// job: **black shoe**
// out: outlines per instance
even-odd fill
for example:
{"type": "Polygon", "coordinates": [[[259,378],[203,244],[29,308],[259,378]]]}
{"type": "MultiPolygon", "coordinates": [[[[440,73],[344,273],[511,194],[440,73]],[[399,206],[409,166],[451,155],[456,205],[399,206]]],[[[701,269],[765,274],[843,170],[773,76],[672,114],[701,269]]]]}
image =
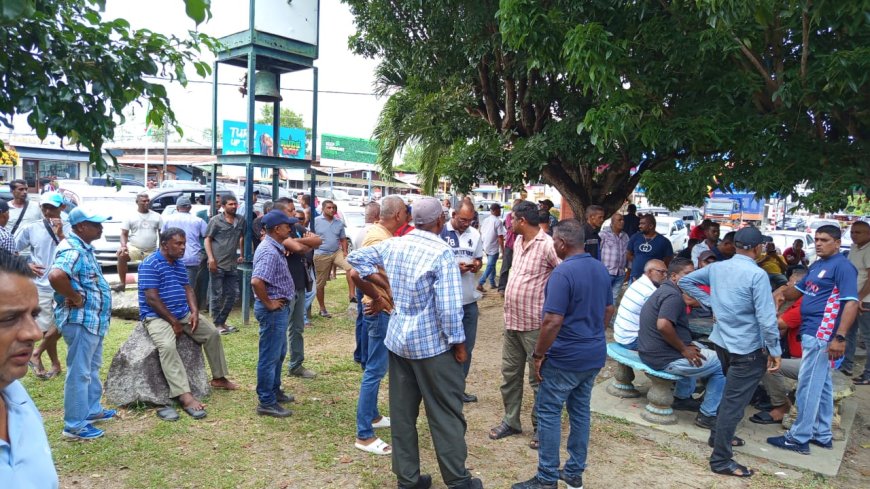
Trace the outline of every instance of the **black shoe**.
{"type": "Polygon", "coordinates": [[[281,391],[279,391],[279,392],[275,394],[276,400],[279,403],[290,403],[295,402],[295,398],[293,395],[289,395],[281,391]]]}
{"type": "Polygon", "coordinates": [[[478,397],[467,393],[463,393],[462,397],[462,401],[465,403],[471,403],[478,402],[478,397]]]}
{"type": "Polygon", "coordinates": [[[427,474],[421,474],[418,479],[418,482],[413,486],[404,486],[400,484],[398,486],[399,489],[427,489],[431,488],[432,484],[432,479],[431,475],[427,474]]]}
{"type": "Polygon", "coordinates": [[[256,411],[258,415],[269,416],[280,418],[288,417],[292,415],[292,411],[285,408],[276,402],[276,403],[266,406],[261,405],[263,404],[258,405],[256,411]]]}
{"type": "Polygon", "coordinates": [[[471,478],[465,483],[461,485],[455,486],[454,489],[483,489],[483,485],[482,481],[478,478],[471,478]]]}
{"type": "Polygon", "coordinates": [[[706,429],[711,429],[715,426],[716,420],[716,416],[707,416],[700,413],[696,417],[694,423],[697,426],[706,429]]]}
{"type": "Polygon", "coordinates": [[[685,399],[675,398],[672,404],[672,408],[675,410],[687,411],[691,411],[698,412],[702,403],[700,400],[690,397],[685,399]]]}
{"type": "Polygon", "coordinates": [[[555,483],[551,484],[547,484],[542,482],[535,476],[530,479],[526,481],[517,483],[512,485],[510,489],[557,489],[559,485],[555,483]]]}
{"type": "Polygon", "coordinates": [[[583,489],[582,475],[575,476],[571,477],[565,475],[563,470],[559,470],[559,479],[566,483],[569,489],[583,489]]]}

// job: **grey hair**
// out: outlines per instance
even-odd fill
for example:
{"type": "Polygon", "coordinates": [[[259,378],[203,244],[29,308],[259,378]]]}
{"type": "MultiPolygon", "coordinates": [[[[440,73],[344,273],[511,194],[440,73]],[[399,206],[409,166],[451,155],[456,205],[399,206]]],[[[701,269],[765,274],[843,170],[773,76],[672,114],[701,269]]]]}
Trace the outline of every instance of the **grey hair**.
{"type": "Polygon", "coordinates": [[[585,244],[585,234],[584,229],[581,223],[575,219],[566,219],[561,221],[553,227],[553,238],[559,237],[570,247],[576,249],[583,248],[585,244]]]}
{"type": "Polygon", "coordinates": [[[381,199],[380,208],[380,219],[388,219],[399,213],[401,210],[407,206],[400,196],[391,195],[381,199]]]}
{"type": "Polygon", "coordinates": [[[376,202],[370,202],[366,205],[365,214],[365,223],[372,223],[376,222],[380,214],[380,204],[376,202]]]}

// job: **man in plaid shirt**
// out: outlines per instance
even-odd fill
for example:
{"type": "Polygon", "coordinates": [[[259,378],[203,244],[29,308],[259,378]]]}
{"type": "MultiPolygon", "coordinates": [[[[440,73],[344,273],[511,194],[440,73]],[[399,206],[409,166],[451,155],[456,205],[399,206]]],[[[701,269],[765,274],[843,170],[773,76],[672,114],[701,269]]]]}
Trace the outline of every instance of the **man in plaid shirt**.
{"type": "Polygon", "coordinates": [[[629,238],[628,234],[624,232],[624,218],[620,213],[615,213],[611,218],[610,230],[605,229],[599,233],[600,243],[600,259],[607,269],[611,279],[611,284],[613,295],[613,303],[615,304],[625,278],[626,262],[626,254],[629,238]]]}
{"type": "MultiPolygon", "coordinates": [[[[503,342],[502,372],[504,380],[501,390],[505,411],[503,421],[491,430],[489,436],[494,440],[521,433],[520,411],[523,395],[523,379],[525,364],[529,364],[528,381],[537,396],[538,386],[532,356],[541,326],[545,286],[553,270],[561,261],[556,255],[551,237],[541,230],[538,210],[533,203],[524,201],[514,207],[512,225],[517,237],[514,247],[513,263],[506,290],[504,316],[506,329],[503,342]]],[[[532,424],[536,429],[538,416],[532,410],[532,424]]],[[[536,435],[530,445],[537,449],[536,435]]]]}
{"type": "Polygon", "coordinates": [[[376,314],[388,307],[388,298],[373,285],[392,291],[394,307],[384,342],[389,352],[389,390],[390,418],[393,447],[393,472],[397,475],[399,488],[425,489],[431,487],[431,476],[420,473],[419,444],[416,424],[421,400],[425,402],[431,432],[443,480],[449,488],[478,489],[483,487],[481,480],[472,477],[465,465],[467,454],[462,398],[465,388],[463,364],[468,358],[462,321],[463,314],[461,277],[452,250],[439,236],[445,222],[440,202],[431,196],[414,202],[412,213],[415,229],[401,238],[393,238],[352,252],[347,258],[353,269],[350,273],[353,281],[372,301],[366,314],[376,314]]]}

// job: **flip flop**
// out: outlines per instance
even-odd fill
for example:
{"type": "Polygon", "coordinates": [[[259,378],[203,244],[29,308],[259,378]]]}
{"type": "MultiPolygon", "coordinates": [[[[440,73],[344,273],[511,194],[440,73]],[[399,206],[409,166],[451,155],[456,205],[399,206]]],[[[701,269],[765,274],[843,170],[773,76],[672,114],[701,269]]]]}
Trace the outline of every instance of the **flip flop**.
{"type": "Polygon", "coordinates": [[[156,414],[161,420],[166,421],[172,422],[177,421],[180,417],[177,411],[173,407],[167,406],[157,410],[156,414]]]}
{"type": "Polygon", "coordinates": [[[774,420],[769,412],[763,411],[754,414],[749,420],[754,423],[759,424],[765,425],[774,424],[780,424],[783,420],[774,420]]]}
{"type": "Polygon", "coordinates": [[[861,376],[863,377],[858,377],[853,379],[853,381],[852,381],[854,385],[870,385],[870,378],[861,376]]]}
{"type": "Polygon", "coordinates": [[[33,374],[39,378],[43,378],[44,375],[46,375],[44,368],[39,368],[36,364],[36,363],[31,360],[29,361],[28,362],[28,366],[33,373],[33,374]]]}
{"type": "Polygon", "coordinates": [[[389,455],[392,453],[392,449],[389,444],[378,438],[370,444],[366,445],[357,442],[353,445],[358,449],[363,451],[377,455],[389,455]]]}
{"type": "Polygon", "coordinates": [[[187,408],[183,408],[184,411],[194,419],[197,420],[205,418],[207,415],[206,411],[202,409],[187,408]]]}
{"type": "Polygon", "coordinates": [[[734,477],[747,478],[752,477],[754,471],[748,467],[735,463],[727,469],[718,470],[712,469],[713,472],[721,475],[736,476],[734,477]]]}
{"type": "Polygon", "coordinates": [[[504,438],[508,436],[516,435],[522,433],[522,430],[517,430],[511,427],[502,421],[499,425],[491,429],[489,435],[489,439],[496,440],[504,438]]]}
{"type": "Polygon", "coordinates": [[[372,426],[373,429],[387,428],[391,427],[390,418],[386,416],[381,416],[381,420],[376,423],[373,423],[372,426]]]}

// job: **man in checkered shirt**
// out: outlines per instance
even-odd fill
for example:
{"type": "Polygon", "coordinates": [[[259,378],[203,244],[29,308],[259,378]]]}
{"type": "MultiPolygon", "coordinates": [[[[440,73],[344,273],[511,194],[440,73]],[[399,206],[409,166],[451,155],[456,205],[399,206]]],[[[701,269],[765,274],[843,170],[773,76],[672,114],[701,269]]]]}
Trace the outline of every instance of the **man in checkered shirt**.
{"type": "Polygon", "coordinates": [[[439,236],[445,222],[440,202],[436,198],[427,197],[414,202],[412,212],[415,229],[403,237],[389,239],[372,246],[353,251],[346,259],[354,269],[350,272],[353,282],[373,301],[365,313],[375,314],[388,307],[388,298],[380,293],[377,285],[383,290],[392,290],[394,307],[384,342],[389,352],[389,395],[393,457],[393,471],[398,479],[398,488],[431,488],[431,476],[420,473],[419,442],[416,424],[421,400],[425,402],[427,416],[443,480],[449,488],[478,489],[483,487],[481,480],[472,477],[465,465],[467,454],[462,398],[465,388],[463,364],[468,358],[462,321],[463,315],[461,276],[452,250],[439,236]]]}
{"type": "MultiPolygon", "coordinates": [[[[506,330],[503,337],[502,372],[504,380],[501,390],[505,411],[503,422],[491,429],[489,436],[494,440],[521,433],[520,411],[523,395],[523,378],[525,365],[529,365],[528,380],[536,396],[539,384],[535,376],[532,354],[541,328],[545,286],[553,270],[561,261],[556,255],[551,237],[540,228],[540,219],[537,207],[533,203],[524,201],[514,207],[512,226],[517,236],[514,246],[514,253],[511,273],[508,280],[505,296],[504,317],[506,330]]],[[[531,414],[533,427],[537,428],[537,417],[534,408],[531,414]]],[[[536,435],[530,445],[533,449],[538,447],[536,435]]]]}

